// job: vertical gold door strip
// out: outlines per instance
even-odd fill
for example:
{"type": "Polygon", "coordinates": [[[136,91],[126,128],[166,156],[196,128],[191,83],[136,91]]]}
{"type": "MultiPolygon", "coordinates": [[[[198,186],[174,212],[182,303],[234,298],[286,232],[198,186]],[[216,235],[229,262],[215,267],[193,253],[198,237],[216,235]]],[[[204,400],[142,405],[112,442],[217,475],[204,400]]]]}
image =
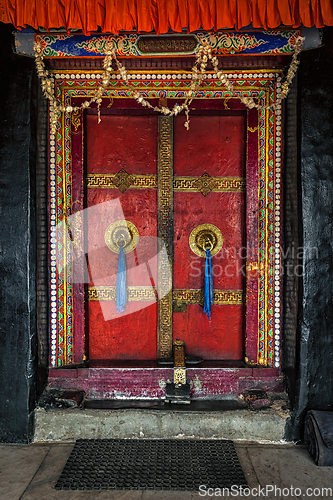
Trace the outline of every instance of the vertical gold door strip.
{"type": "Polygon", "coordinates": [[[172,117],[167,117],[161,116],[159,120],[158,164],[158,236],[162,245],[162,241],[166,248],[169,262],[159,256],[158,265],[158,292],[159,296],[158,317],[158,358],[171,356],[172,350],[172,274],[173,252],[173,121],[172,117]]]}

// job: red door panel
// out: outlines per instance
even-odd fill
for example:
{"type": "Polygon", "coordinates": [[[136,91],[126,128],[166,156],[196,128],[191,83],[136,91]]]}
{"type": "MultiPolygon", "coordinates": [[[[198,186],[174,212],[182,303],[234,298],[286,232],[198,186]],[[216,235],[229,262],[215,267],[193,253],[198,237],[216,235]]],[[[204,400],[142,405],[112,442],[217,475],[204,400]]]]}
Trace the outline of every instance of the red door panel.
{"type": "MultiPolygon", "coordinates": [[[[111,251],[107,246],[104,239],[106,229],[111,223],[120,219],[126,219],[135,225],[139,233],[139,241],[135,250],[125,255],[127,268],[127,287],[149,287],[156,286],[148,272],[146,263],[151,259],[156,259],[157,241],[157,189],[129,189],[122,193],[116,188],[87,188],[87,207],[92,209],[87,211],[86,223],[87,227],[88,266],[90,282],[88,286],[102,288],[115,287],[117,282],[118,254],[111,251]]],[[[88,115],[86,124],[87,146],[87,174],[117,174],[122,168],[129,174],[156,174],[157,142],[157,116],[145,116],[103,115],[101,123],[96,125],[96,117],[88,115]]],[[[124,313],[117,313],[115,300],[100,300],[88,300],[86,318],[90,359],[111,359],[116,360],[133,359],[157,359],[157,300],[141,300],[128,301],[124,313]]]]}
{"type": "MultiPolygon", "coordinates": [[[[214,290],[243,290],[245,270],[244,265],[244,241],[245,199],[244,192],[211,192],[205,196],[200,192],[190,192],[182,191],[174,193],[174,254],[173,283],[174,289],[202,289],[204,282],[204,273],[205,259],[197,256],[190,250],[189,239],[191,231],[200,224],[208,223],[217,226],[223,234],[223,249],[212,258],[214,290]]],[[[245,177],[245,115],[213,116],[191,116],[190,128],[188,132],[180,119],[175,119],[174,138],[174,175],[180,177],[200,177],[206,172],[212,177],[245,177]]],[[[239,360],[243,358],[244,342],[244,305],[212,305],[211,321],[203,312],[203,308],[197,304],[187,304],[187,312],[175,312],[173,316],[173,337],[185,340],[186,353],[213,360],[239,360]]]]}
{"type": "Polygon", "coordinates": [[[242,359],[243,351],[244,311],[244,306],[238,305],[222,306],[212,305],[211,322],[203,312],[203,308],[199,305],[195,304],[188,304],[186,313],[174,313],[173,322],[173,337],[181,339],[185,341],[185,349],[187,354],[201,357],[206,360],[237,360],[242,359]]]}
{"type": "Polygon", "coordinates": [[[88,317],[89,325],[89,358],[97,360],[105,359],[118,360],[154,360],[157,356],[157,337],[156,333],[157,329],[157,306],[156,302],[150,305],[146,303],[144,308],[138,311],[132,310],[140,306],[135,302],[129,302],[126,307],[126,316],[117,317],[115,301],[109,303],[110,312],[114,314],[114,318],[106,322],[101,307],[101,303],[96,301],[90,304],[88,317]]]}
{"type": "MultiPolygon", "coordinates": [[[[214,290],[244,290],[244,271],[243,264],[245,196],[243,192],[210,192],[206,197],[200,192],[174,191],[174,248],[173,289],[202,289],[204,277],[204,259],[196,256],[189,248],[189,235],[196,226],[205,223],[215,224],[221,231],[224,239],[222,249],[213,259],[214,290]]],[[[126,254],[128,287],[153,287],[157,284],[145,264],[156,257],[157,231],[157,188],[136,189],[129,187],[123,194],[117,188],[87,188],[87,208],[94,208],[87,215],[87,240],[90,287],[116,287],[118,254],[112,252],[105,244],[104,237],[107,226],[117,220],[125,218],[137,226],[140,239],[134,252],[126,254]]],[[[174,121],[174,176],[198,178],[207,173],[212,177],[245,177],[245,150],[246,116],[238,114],[232,115],[191,115],[190,131],[185,130],[183,117],[177,117],[174,121]]],[[[86,162],[88,175],[96,174],[113,175],[124,169],[129,175],[157,175],[158,117],[154,115],[132,116],[125,109],[124,114],[103,114],[101,124],[96,124],[96,116],[87,115],[86,128],[86,162]]],[[[117,313],[115,300],[89,300],[87,304],[86,319],[89,359],[139,360],[157,359],[157,301],[128,301],[124,313],[117,313]]],[[[188,304],[186,312],[173,314],[173,337],[185,340],[186,353],[214,360],[243,359],[244,329],[244,305],[212,305],[212,321],[207,318],[199,304],[188,304]]]]}
{"type": "Polygon", "coordinates": [[[87,115],[86,129],[87,159],[88,172],[101,173],[116,173],[123,168],[130,174],[156,174],[157,156],[157,129],[158,117],[154,115],[137,116],[111,115],[103,115],[99,125],[95,115],[87,115]]]}
{"type": "Polygon", "coordinates": [[[190,121],[190,129],[187,131],[184,126],[184,118],[180,116],[174,120],[174,175],[179,176],[183,175],[188,176],[200,176],[205,172],[212,176],[227,177],[227,176],[238,177],[243,177],[245,172],[245,149],[244,144],[246,120],[244,115],[211,116],[203,115],[195,115],[191,114],[190,121]]]}

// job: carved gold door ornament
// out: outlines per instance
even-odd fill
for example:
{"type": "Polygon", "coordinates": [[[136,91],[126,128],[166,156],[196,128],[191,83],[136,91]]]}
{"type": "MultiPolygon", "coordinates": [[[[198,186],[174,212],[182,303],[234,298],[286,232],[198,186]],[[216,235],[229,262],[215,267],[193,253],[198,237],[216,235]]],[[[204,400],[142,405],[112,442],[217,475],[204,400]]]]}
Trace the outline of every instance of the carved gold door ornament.
{"type": "Polygon", "coordinates": [[[219,228],[212,224],[206,223],[198,226],[193,229],[190,234],[189,241],[189,245],[191,249],[197,256],[202,257],[206,257],[206,250],[210,250],[211,256],[215,255],[222,249],[223,243],[223,237],[221,232],[219,228]]]}
{"type": "Polygon", "coordinates": [[[206,223],[207,224],[200,224],[191,231],[189,241],[190,248],[195,254],[201,257],[205,257],[204,295],[204,306],[203,311],[211,321],[211,307],[214,302],[214,291],[213,278],[212,261],[211,257],[216,254],[221,250],[223,243],[223,239],[221,231],[214,225],[206,223]]]}
{"type": "Polygon", "coordinates": [[[136,227],[132,222],[125,220],[119,220],[110,224],[107,228],[105,232],[105,242],[108,247],[111,251],[118,254],[122,246],[125,254],[126,254],[134,250],[138,244],[139,238],[139,233],[136,227]]]}

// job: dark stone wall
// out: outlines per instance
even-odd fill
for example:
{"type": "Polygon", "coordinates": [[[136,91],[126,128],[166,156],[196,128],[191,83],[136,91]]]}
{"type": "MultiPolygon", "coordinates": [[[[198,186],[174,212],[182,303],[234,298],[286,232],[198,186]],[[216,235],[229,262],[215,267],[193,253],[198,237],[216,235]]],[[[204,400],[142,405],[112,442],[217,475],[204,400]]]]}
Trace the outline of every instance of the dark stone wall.
{"type": "Polygon", "coordinates": [[[0,301],[1,305],[0,332],[0,442],[28,442],[32,436],[33,421],[32,414],[36,398],[36,356],[37,350],[36,327],[36,278],[35,183],[36,145],[36,93],[37,85],[33,59],[13,55],[12,47],[13,41],[12,32],[14,27],[0,23],[0,66],[1,70],[0,87],[0,255],[0,301]]]}
{"type": "Polygon", "coordinates": [[[303,53],[298,74],[300,151],[299,166],[299,187],[300,201],[299,205],[301,236],[300,240],[304,250],[303,262],[304,272],[301,283],[296,364],[296,369],[288,383],[292,387],[293,413],[287,437],[293,439],[302,437],[304,417],[308,409],[333,410],[333,229],[333,28],[325,28],[323,36],[323,47],[303,53]]]}
{"type": "Polygon", "coordinates": [[[37,326],[38,348],[37,392],[40,393],[43,389],[45,385],[48,373],[49,349],[49,286],[48,263],[48,105],[47,101],[42,94],[41,86],[37,82],[37,96],[38,100],[37,111],[37,134],[36,167],[36,237],[37,241],[36,284],[37,306],[37,326]]]}
{"type": "Polygon", "coordinates": [[[291,406],[295,405],[297,374],[297,344],[299,301],[299,285],[301,277],[299,271],[300,260],[298,256],[298,249],[300,245],[300,220],[299,216],[300,196],[300,176],[298,143],[299,143],[298,131],[297,76],[296,75],[290,89],[289,96],[285,103],[284,123],[285,129],[284,174],[283,178],[284,220],[283,228],[284,256],[285,254],[283,281],[283,325],[282,348],[282,368],[285,375],[285,385],[290,398],[291,406]]]}

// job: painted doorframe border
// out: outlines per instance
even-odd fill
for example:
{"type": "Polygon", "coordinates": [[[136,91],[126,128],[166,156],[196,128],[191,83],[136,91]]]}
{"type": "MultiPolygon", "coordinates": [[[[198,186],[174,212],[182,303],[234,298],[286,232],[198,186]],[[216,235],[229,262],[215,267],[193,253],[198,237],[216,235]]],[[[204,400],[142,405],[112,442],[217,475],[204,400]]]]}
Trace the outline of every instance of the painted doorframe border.
{"type": "MultiPolygon", "coordinates": [[[[246,363],[280,368],[281,294],[281,139],[281,107],[275,110],[247,110],[247,150],[256,147],[259,161],[247,162],[247,197],[246,220],[248,245],[246,300],[246,363]]],[[[49,179],[50,221],[50,259],[51,281],[50,285],[51,311],[50,367],[81,362],[85,357],[84,340],[84,320],[74,313],[79,303],[83,304],[83,285],[72,282],[75,269],[75,247],[83,249],[83,221],[77,216],[74,234],[68,232],[68,218],[83,209],[83,178],[72,170],[74,156],[83,152],[83,125],[82,114],[72,115],[65,113],[59,117],[56,136],[50,135],[50,175],[49,179]]],[[[191,83],[191,74],[183,71],[158,71],[129,71],[130,77],[138,90],[148,99],[169,98],[183,99],[191,83]]],[[[281,70],[255,70],[251,72],[245,70],[227,74],[237,93],[255,98],[261,105],[274,104],[277,91],[281,84],[281,70]]],[[[76,70],[54,71],[56,96],[60,102],[70,105],[93,94],[102,76],[98,71],[76,70]]],[[[204,82],[199,93],[199,98],[220,99],[223,106],[232,109],[246,109],[237,99],[231,99],[230,93],[222,87],[218,79],[212,73],[204,82]]],[[[129,98],[130,94],[116,77],[110,83],[106,99],[129,98]]]]}

